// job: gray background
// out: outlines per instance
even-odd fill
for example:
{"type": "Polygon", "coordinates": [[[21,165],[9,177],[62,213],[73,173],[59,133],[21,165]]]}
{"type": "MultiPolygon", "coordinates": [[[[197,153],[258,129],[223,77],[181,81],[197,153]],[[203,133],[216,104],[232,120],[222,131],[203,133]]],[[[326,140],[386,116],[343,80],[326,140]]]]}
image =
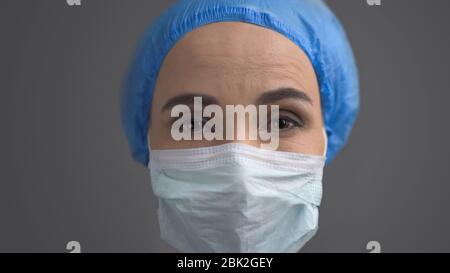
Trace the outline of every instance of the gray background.
{"type": "MultiPolygon", "coordinates": [[[[64,0],[0,0],[0,252],[66,252],[66,242],[73,240],[81,242],[83,252],[169,252],[173,250],[159,239],[159,229],[156,217],[157,202],[153,197],[147,170],[131,160],[119,118],[119,95],[122,78],[139,37],[147,26],[171,1],[132,0],[82,0],[82,7],[69,7],[64,0]]],[[[450,0],[382,0],[382,7],[370,7],[362,0],[335,0],[328,2],[343,22],[353,45],[360,69],[362,105],[360,115],[348,146],[325,171],[323,204],[321,208],[320,230],[316,237],[304,248],[304,252],[367,252],[366,243],[373,240],[380,241],[383,252],[450,252],[450,180],[448,158],[450,150],[448,68],[450,57],[450,0]]]]}

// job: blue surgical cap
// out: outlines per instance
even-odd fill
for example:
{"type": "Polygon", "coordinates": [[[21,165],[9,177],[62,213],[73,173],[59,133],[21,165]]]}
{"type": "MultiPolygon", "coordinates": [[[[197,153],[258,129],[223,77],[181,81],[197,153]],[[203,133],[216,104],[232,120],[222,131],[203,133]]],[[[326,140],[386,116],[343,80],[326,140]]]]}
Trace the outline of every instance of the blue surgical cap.
{"type": "Polygon", "coordinates": [[[125,131],[133,158],[146,166],[149,160],[148,133],[153,93],[159,71],[165,57],[173,46],[187,33],[204,25],[216,22],[235,21],[250,23],[276,31],[288,38],[302,49],[309,58],[314,68],[319,83],[323,116],[328,139],[327,162],[331,161],[346,143],[356,118],[359,107],[359,88],[358,75],[352,50],[345,33],[339,21],[322,0],[180,0],[159,17],[145,33],[143,40],[137,50],[127,76],[122,97],[122,117],[125,131]]]}

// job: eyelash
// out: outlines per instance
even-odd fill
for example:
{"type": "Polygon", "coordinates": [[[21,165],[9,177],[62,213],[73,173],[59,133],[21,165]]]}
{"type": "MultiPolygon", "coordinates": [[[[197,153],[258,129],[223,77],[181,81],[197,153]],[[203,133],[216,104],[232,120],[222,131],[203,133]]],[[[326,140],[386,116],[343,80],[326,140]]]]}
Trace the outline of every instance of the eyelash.
{"type": "Polygon", "coordinates": [[[295,127],[301,129],[305,127],[305,123],[304,119],[296,114],[291,112],[292,111],[280,110],[280,112],[287,112],[287,114],[284,114],[280,113],[279,115],[279,119],[278,124],[279,122],[279,125],[281,120],[285,120],[292,125],[286,129],[283,129],[279,128],[280,132],[295,128],[295,127]],[[295,117],[290,117],[290,115],[294,116],[295,117]]]}
{"type": "MultiPolygon", "coordinates": [[[[288,110],[284,110],[280,109],[278,124],[281,120],[285,120],[292,125],[288,128],[279,129],[281,133],[282,132],[295,128],[302,129],[306,127],[306,123],[304,119],[300,116],[293,112],[288,110]]],[[[205,124],[209,121],[209,118],[204,118],[200,121],[202,122],[201,128],[203,129],[205,124]]],[[[271,118],[269,118],[267,128],[272,128],[273,122],[271,118]]],[[[193,123],[198,122],[192,118],[190,121],[192,126],[195,125],[191,123],[193,123]]],[[[173,124],[177,118],[173,118],[170,122],[172,126],[173,124]]],[[[194,130],[193,126],[192,128],[192,132],[194,130]]],[[[188,122],[188,120],[187,120],[183,122],[188,122]]]]}

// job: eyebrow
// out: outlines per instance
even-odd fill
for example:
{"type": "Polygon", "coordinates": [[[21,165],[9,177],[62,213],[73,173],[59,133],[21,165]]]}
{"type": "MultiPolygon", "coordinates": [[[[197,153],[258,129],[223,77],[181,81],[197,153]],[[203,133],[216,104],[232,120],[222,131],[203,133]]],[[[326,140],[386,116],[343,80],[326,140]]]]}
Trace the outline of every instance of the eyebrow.
{"type": "MultiPolygon", "coordinates": [[[[281,88],[269,91],[264,92],[257,100],[257,104],[261,105],[265,105],[286,99],[295,99],[303,101],[308,103],[312,105],[313,103],[312,99],[304,92],[300,90],[293,88],[290,87],[286,88],[281,88]]],[[[168,100],[162,108],[162,111],[166,111],[171,109],[176,106],[181,104],[188,105],[192,105],[194,102],[194,97],[202,97],[203,106],[215,104],[215,105],[219,105],[218,100],[213,96],[195,93],[189,93],[176,96],[168,100]]]]}
{"type": "Polygon", "coordinates": [[[202,102],[203,106],[215,104],[219,104],[218,100],[212,96],[202,94],[192,93],[186,93],[188,94],[184,94],[176,96],[168,100],[165,104],[162,109],[162,111],[170,110],[174,107],[181,104],[186,105],[193,105],[194,103],[194,97],[202,97],[202,102]]]}
{"type": "Polygon", "coordinates": [[[311,105],[313,104],[313,102],[310,96],[309,96],[304,92],[300,90],[293,88],[290,87],[286,88],[281,88],[269,91],[264,92],[257,100],[258,104],[262,105],[266,105],[274,102],[286,99],[296,99],[307,103],[311,105]]]}

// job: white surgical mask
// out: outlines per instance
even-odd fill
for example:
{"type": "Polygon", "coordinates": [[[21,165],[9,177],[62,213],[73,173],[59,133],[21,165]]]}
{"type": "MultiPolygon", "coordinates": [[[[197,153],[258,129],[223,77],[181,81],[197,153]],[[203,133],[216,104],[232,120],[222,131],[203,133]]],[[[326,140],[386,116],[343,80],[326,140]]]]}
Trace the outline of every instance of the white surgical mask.
{"type": "Polygon", "coordinates": [[[152,150],[149,164],[153,190],[159,201],[158,215],[162,238],[179,251],[186,252],[295,252],[302,248],[316,233],[318,226],[318,209],[322,195],[322,173],[325,162],[325,156],[314,156],[295,153],[264,150],[244,144],[231,143],[212,147],[176,150],[152,150]]]}

